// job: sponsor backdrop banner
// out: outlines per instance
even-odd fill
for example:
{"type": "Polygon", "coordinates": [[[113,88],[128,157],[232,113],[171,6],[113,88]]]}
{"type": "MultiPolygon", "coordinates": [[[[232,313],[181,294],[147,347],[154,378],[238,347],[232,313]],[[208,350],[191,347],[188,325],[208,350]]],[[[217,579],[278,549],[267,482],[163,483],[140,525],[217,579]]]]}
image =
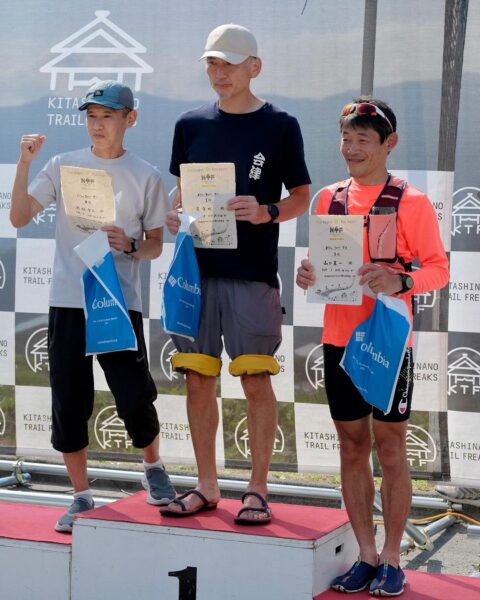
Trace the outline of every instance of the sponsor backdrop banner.
{"type": "MultiPolygon", "coordinates": [[[[85,0],[61,11],[53,0],[26,0],[9,6],[2,16],[0,98],[2,141],[0,148],[0,452],[7,454],[51,455],[50,438],[51,423],[47,334],[48,295],[54,250],[55,206],[48,207],[27,226],[17,231],[10,225],[8,215],[20,135],[37,131],[48,138],[32,169],[32,177],[52,155],[88,145],[83,113],[77,111],[87,87],[98,79],[114,78],[133,87],[139,122],[126,136],[127,147],[159,167],[172,197],[176,180],[167,172],[174,124],[178,114],[213,98],[202,64],[197,61],[209,30],[224,22],[236,22],[251,28],[257,36],[264,69],[253,85],[256,93],[295,114],[302,128],[308,165],[312,178],[311,207],[322,187],[346,175],[339,152],[338,115],[341,107],[359,93],[362,62],[364,3],[357,0],[292,1],[181,0],[139,0],[134,7],[111,0],[85,0]]],[[[375,95],[390,102],[398,117],[400,144],[390,158],[390,169],[430,194],[451,262],[450,288],[415,297],[415,375],[414,408],[408,433],[408,456],[413,476],[471,483],[480,481],[480,218],[480,154],[478,150],[478,119],[480,0],[470,0],[462,76],[455,172],[437,172],[444,29],[444,3],[433,0],[384,0],[378,4],[375,71],[375,95]]],[[[339,443],[326,405],[321,337],[324,314],[321,305],[307,304],[304,293],[294,285],[295,269],[308,247],[308,216],[281,225],[279,281],[286,313],[283,328],[283,342],[276,356],[282,371],[273,381],[279,404],[279,421],[272,468],[296,471],[339,472],[339,443]]],[[[190,463],[194,460],[186,412],[184,376],[172,372],[169,360],[175,349],[160,325],[162,288],[175,243],[167,232],[164,254],[157,260],[142,264],[144,322],[152,370],[158,389],[157,409],[161,423],[162,456],[168,463],[190,463]]],[[[246,466],[250,454],[245,401],[239,380],[228,376],[226,355],[217,390],[221,421],[216,441],[219,466],[246,466]]],[[[100,457],[139,458],[116,411],[102,372],[95,361],[96,401],[90,434],[90,449],[100,457]]]]}

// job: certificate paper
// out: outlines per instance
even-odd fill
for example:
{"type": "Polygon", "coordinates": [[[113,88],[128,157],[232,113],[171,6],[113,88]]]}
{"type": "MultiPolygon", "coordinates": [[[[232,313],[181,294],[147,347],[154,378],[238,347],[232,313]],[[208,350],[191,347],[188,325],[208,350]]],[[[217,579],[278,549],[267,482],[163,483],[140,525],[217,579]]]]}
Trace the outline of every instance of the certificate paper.
{"type": "Polygon", "coordinates": [[[182,205],[184,212],[191,215],[196,214],[201,215],[194,223],[190,230],[195,247],[202,248],[233,249],[237,247],[237,234],[235,212],[226,210],[226,204],[228,200],[236,195],[235,176],[235,167],[233,163],[192,163],[180,165],[182,200],[182,205]]]}
{"type": "Polygon", "coordinates": [[[357,273],[363,262],[363,216],[335,215],[311,215],[309,222],[309,235],[310,261],[314,267],[316,279],[314,285],[307,289],[307,302],[354,305],[360,305],[362,301],[362,288],[359,284],[359,277],[357,273]]]}
{"type": "Polygon", "coordinates": [[[90,234],[99,229],[104,225],[115,223],[115,202],[111,177],[108,173],[102,170],[98,170],[66,166],[61,166],[61,185],[67,219],[72,228],[83,233],[90,234]]]}

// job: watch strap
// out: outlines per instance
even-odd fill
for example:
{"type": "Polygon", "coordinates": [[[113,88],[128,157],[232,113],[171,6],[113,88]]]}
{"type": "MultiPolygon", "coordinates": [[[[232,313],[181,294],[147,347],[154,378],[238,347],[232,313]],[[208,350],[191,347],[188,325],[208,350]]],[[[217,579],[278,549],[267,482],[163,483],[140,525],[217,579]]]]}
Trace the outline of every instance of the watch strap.
{"type": "Polygon", "coordinates": [[[132,254],[137,251],[136,240],[133,238],[131,238],[131,246],[130,250],[126,251],[123,252],[128,255],[132,254]]]}
{"type": "Polygon", "coordinates": [[[408,273],[404,273],[400,274],[402,286],[401,289],[395,294],[402,294],[408,292],[412,289],[413,285],[413,281],[411,277],[408,273]],[[408,280],[412,280],[412,285],[408,285],[408,280]]]}

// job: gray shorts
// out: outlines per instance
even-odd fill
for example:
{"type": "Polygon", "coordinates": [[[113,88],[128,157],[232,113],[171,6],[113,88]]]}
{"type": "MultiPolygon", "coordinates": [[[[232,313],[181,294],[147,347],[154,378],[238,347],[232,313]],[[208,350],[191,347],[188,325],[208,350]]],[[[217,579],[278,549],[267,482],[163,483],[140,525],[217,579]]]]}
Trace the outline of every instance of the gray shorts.
{"type": "Polygon", "coordinates": [[[281,327],[283,319],[279,290],[261,282],[231,279],[206,278],[202,280],[202,304],[199,333],[194,343],[180,336],[171,336],[176,348],[179,352],[204,354],[218,358],[222,355],[223,346],[231,359],[246,354],[274,355],[282,340],[281,327]]]}

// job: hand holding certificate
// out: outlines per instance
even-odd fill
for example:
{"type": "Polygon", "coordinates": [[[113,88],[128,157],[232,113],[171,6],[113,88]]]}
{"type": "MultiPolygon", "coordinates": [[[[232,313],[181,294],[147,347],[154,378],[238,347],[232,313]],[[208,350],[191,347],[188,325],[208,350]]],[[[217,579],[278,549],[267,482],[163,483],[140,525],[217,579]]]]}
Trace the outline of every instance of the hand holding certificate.
{"type": "Polygon", "coordinates": [[[307,301],[319,303],[357,305],[362,304],[362,290],[357,273],[363,262],[363,216],[337,215],[311,215],[309,222],[309,244],[310,254],[309,259],[315,270],[315,283],[307,290],[307,301]]]}
{"type": "Polygon", "coordinates": [[[191,234],[195,247],[204,248],[233,249],[237,247],[237,233],[235,215],[233,211],[228,211],[226,205],[229,199],[235,196],[236,192],[235,179],[235,167],[233,163],[192,163],[180,165],[180,171],[182,191],[182,205],[184,212],[191,215],[196,214],[201,215],[191,227],[191,234]]]}
{"type": "Polygon", "coordinates": [[[115,223],[115,201],[110,174],[102,170],[98,170],[67,166],[61,166],[61,184],[66,214],[70,225],[73,229],[89,235],[105,225],[115,223]]]}

